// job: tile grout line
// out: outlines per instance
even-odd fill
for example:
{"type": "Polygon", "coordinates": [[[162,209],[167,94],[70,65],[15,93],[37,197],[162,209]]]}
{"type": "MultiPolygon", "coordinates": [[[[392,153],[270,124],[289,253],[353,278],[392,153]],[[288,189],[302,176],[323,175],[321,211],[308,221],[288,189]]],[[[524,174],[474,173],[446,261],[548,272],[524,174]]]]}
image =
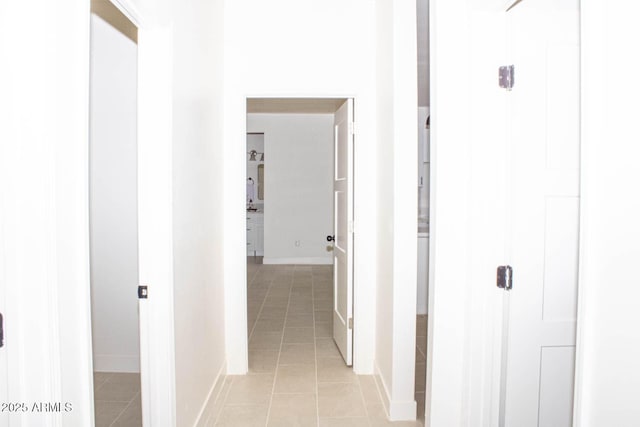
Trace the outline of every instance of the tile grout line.
{"type": "MultiPolygon", "coordinates": [[[[281,339],[280,346],[278,353],[278,357],[276,362],[276,366],[273,380],[272,389],[267,411],[265,423],[265,427],[268,426],[271,409],[275,392],[275,387],[278,373],[278,369],[282,350],[284,338],[286,323],[289,311],[289,306],[291,301],[291,297],[293,278],[293,273],[292,271],[289,287],[289,293],[287,307],[285,314],[284,323],[283,323],[281,339]]],[[[270,290],[273,283],[269,287],[270,290]]]]}
{"type": "Polygon", "coordinates": [[[315,387],[316,409],[316,426],[320,427],[319,426],[319,393],[318,370],[317,343],[316,331],[315,312],[315,282],[314,275],[312,269],[311,278],[311,290],[312,312],[313,327],[314,343],[314,354],[315,376],[315,387]]]}
{"type": "Polygon", "coordinates": [[[362,390],[362,386],[359,376],[357,380],[358,382],[358,387],[360,392],[360,396],[365,410],[365,415],[367,420],[367,424],[370,426],[372,425],[367,403],[365,397],[364,399],[364,394],[362,390]]]}
{"type": "MultiPolygon", "coordinates": [[[[268,287],[259,310],[257,314],[254,322],[250,332],[248,333],[247,342],[248,343],[252,336],[257,324],[259,318],[262,313],[270,288],[271,289],[273,278],[271,280],[268,287]]],[[[247,298],[249,294],[249,286],[253,281],[258,274],[259,270],[263,268],[262,264],[261,266],[257,268],[253,278],[251,282],[247,283],[247,298]]],[[[248,303],[247,305],[247,317],[248,315],[248,303]]]]}
{"type": "Polygon", "coordinates": [[[229,382],[229,386],[224,394],[224,396],[221,396],[222,398],[220,409],[215,416],[215,418],[212,423],[211,425],[215,427],[217,424],[219,420],[219,418],[224,409],[226,405],[226,402],[232,386],[233,384],[233,379],[229,379],[229,375],[225,375],[225,378],[220,391],[221,395],[227,382],[228,381],[229,382]]]}
{"type": "MultiPolygon", "coordinates": [[[[220,410],[215,414],[214,418],[211,422],[210,425],[215,427],[218,423],[221,414],[226,406],[227,400],[234,381],[230,377],[229,375],[225,375],[220,393],[217,399],[221,399],[220,410]],[[228,386],[225,393],[225,387],[228,382],[228,386]]],[[[270,283],[262,303],[250,332],[247,334],[247,343],[249,346],[249,342],[255,328],[258,318],[261,313],[271,284],[270,283]]],[[[250,286],[259,275],[262,268],[263,270],[263,265],[259,265],[256,269],[251,279],[247,278],[247,299],[250,293],[249,290],[250,286]]],[[[247,303],[247,318],[249,309],[247,303]]],[[[249,349],[247,347],[248,352],[249,354],[249,349]]]]}
{"type": "Polygon", "coordinates": [[[118,420],[126,411],[131,405],[137,396],[141,394],[141,393],[139,390],[134,396],[127,404],[123,409],[115,418],[110,425],[110,427],[115,425],[115,424],[118,420]]]}

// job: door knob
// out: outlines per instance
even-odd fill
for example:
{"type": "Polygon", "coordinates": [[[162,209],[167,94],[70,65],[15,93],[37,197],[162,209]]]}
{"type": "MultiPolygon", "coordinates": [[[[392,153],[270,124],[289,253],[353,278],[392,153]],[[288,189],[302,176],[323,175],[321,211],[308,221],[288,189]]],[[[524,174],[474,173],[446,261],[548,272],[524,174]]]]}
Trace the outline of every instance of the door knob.
{"type": "Polygon", "coordinates": [[[328,242],[335,241],[335,237],[334,236],[328,235],[326,238],[328,242]]]}

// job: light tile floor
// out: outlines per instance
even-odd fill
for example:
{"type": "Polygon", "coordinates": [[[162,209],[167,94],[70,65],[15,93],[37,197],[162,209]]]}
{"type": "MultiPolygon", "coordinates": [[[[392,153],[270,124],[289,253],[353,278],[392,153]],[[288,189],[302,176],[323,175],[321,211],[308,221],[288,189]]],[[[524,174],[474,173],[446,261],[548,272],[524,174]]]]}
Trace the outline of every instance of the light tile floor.
{"type": "MultiPolygon", "coordinates": [[[[393,426],[402,427],[418,427],[424,424],[425,357],[426,351],[426,316],[418,316],[416,326],[416,398],[420,420],[415,422],[388,422],[373,376],[356,376],[350,368],[346,367],[332,339],[332,266],[270,266],[261,264],[261,258],[250,257],[248,264],[248,304],[249,374],[245,376],[227,376],[215,406],[214,416],[208,426],[271,427],[304,426],[327,427],[393,426]]],[[[94,379],[95,413],[96,427],[142,427],[139,374],[95,372],[94,379]]]]}
{"type": "Polygon", "coordinates": [[[116,373],[94,372],[95,427],[142,427],[140,391],[140,378],[139,374],[129,373],[116,373]]]}
{"type": "Polygon", "coordinates": [[[416,356],[415,379],[415,397],[417,404],[417,411],[419,420],[424,424],[425,399],[426,379],[426,353],[427,331],[427,315],[418,315],[416,322],[416,356]]]}
{"type": "Polygon", "coordinates": [[[249,374],[245,376],[228,376],[217,400],[213,418],[208,426],[226,427],[241,426],[279,427],[296,426],[334,427],[385,426],[418,427],[420,422],[388,422],[373,376],[357,376],[344,363],[332,339],[332,266],[282,266],[262,265],[260,258],[250,257],[248,267],[248,300],[249,374]]]}

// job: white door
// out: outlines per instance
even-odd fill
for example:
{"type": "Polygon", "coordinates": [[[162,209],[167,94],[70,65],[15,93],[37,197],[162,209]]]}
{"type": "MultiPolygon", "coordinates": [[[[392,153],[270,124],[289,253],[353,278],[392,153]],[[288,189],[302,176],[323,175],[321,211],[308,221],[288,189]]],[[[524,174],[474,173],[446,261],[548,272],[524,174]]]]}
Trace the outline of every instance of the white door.
{"type": "Polygon", "coordinates": [[[334,256],[333,337],[347,365],[352,366],[353,340],[353,251],[353,105],[353,100],[349,99],[335,112],[334,127],[334,256]]]}
{"type": "MultiPolygon", "coordinates": [[[[6,312],[6,307],[7,295],[5,289],[5,271],[4,267],[5,257],[5,252],[4,245],[0,245],[0,378],[4,379],[8,379],[8,361],[7,352],[4,346],[4,315],[6,312]]],[[[0,381],[0,404],[3,402],[9,402],[9,384],[8,380],[0,381]]],[[[8,411],[0,411],[0,426],[9,425],[9,415],[8,411]]],[[[2,214],[0,213],[0,234],[4,235],[4,219],[2,214]]],[[[0,196],[0,212],[4,211],[4,200],[0,196]]]]}
{"type": "Polygon", "coordinates": [[[508,96],[509,160],[509,215],[507,252],[513,271],[513,288],[506,297],[509,305],[506,363],[503,380],[503,400],[501,425],[507,427],[568,427],[572,425],[572,418],[576,324],[579,225],[579,0],[524,0],[508,12],[508,37],[509,63],[515,66],[515,84],[508,96]]]}

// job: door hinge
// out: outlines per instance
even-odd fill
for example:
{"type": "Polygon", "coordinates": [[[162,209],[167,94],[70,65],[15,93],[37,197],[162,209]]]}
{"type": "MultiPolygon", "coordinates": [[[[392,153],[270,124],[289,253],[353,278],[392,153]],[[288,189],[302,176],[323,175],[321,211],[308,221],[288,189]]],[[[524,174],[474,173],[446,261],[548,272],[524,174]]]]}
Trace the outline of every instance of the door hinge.
{"type": "Polygon", "coordinates": [[[500,88],[503,88],[509,91],[513,88],[514,84],[514,80],[515,66],[513,65],[509,65],[507,66],[503,66],[499,67],[499,84],[500,88]]]}
{"type": "Polygon", "coordinates": [[[141,299],[147,299],[148,297],[148,289],[146,285],[142,285],[138,286],[138,298],[141,299]]]}
{"type": "Polygon", "coordinates": [[[4,332],[3,317],[2,313],[0,313],[0,348],[4,346],[4,332]]]}
{"type": "Polygon", "coordinates": [[[507,265],[508,266],[499,266],[497,269],[497,287],[508,291],[512,289],[513,285],[513,276],[512,267],[507,265]]]}
{"type": "Polygon", "coordinates": [[[353,318],[349,318],[348,323],[348,329],[352,330],[353,328],[353,318]]]}

